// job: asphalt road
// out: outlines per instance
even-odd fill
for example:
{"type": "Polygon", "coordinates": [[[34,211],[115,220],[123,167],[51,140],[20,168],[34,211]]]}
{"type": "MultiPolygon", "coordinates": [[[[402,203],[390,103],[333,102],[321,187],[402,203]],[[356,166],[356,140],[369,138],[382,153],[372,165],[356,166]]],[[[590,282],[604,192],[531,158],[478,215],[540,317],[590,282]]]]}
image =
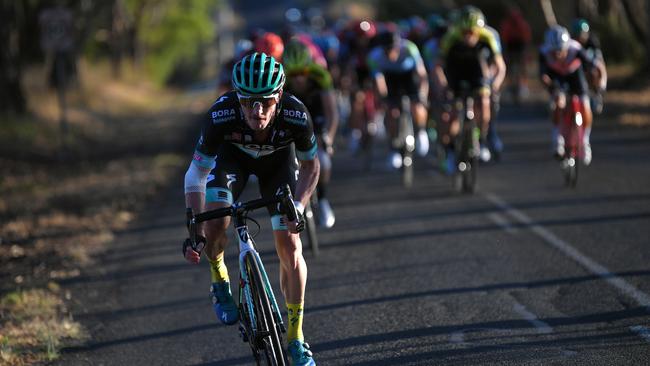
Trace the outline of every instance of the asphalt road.
{"type": "MultiPolygon", "coordinates": [[[[361,173],[360,163],[341,149],[336,157],[331,199],[338,220],[333,230],[320,232],[321,254],[315,258],[306,250],[309,274],[304,331],[319,365],[649,365],[650,356],[650,129],[628,128],[608,124],[598,125],[593,135],[594,164],[581,171],[577,189],[564,188],[558,164],[549,157],[549,126],[543,109],[530,107],[519,109],[505,108],[500,118],[501,133],[507,149],[502,162],[481,168],[478,192],[472,196],[454,194],[449,178],[436,173],[429,161],[417,160],[416,183],[410,191],[401,188],[398,173],[383,168],[383,147],[378,147],[375,169],[361,173]]],[[[86,344],[64,350],[59,365],[251,365],[249,347],[239,339],[237,328],[218,324],[208,300],[209,271],[205,262],[198,266],[187,265],[180,254],[180,244],[184,238],[182,184],[180,175],[177,184],[159,198],[130,229],[121,233],[100,263],[82,276],[64,283],[78,301],[76,318],[88,327],[93,338],[86,344]]],[[[274,286],[277,290],[277,260],[270,239],[269,223],[265,215],[259,215],[262,231],[256,239],[274,286]]],[[[226,255],[231,275],[236,272],[236,246],[230,246],[226,255]]],[[[252,198],[256,192],[250,189],[245,198],[252,198]]]]}

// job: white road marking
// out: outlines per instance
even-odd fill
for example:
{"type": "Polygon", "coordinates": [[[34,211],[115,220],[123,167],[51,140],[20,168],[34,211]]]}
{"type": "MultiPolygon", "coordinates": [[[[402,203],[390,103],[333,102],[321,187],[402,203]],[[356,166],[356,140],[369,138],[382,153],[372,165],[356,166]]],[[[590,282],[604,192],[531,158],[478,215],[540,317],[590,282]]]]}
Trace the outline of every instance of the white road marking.
{"type": "Polygon", "coordinates": [[[528,310],[525,306],[517,302],[516,301],[513,307],[513,310],[520,315],[527,321],[534,325],[538,333],[543,334],[548,334],[553,333],[553,328],[549,325],[541,320],[534,314],[528,310]]]}
{"type": "Polygon", "coordinates": [[[488,193],[484,196],[491,202],[515,219],[526,226],[549,244],[593,273],[599,276],[628,296],[634,299],[640,305],[644,307],[650,312],[650,296],[639,290],[623,279],[616,276],[605,267],[583,254],[567,242],[561,239],[547,229],[536,223],[530,218],[522,212],[512,207],[505,201],[495,194],[488,193]]]}
{"type": "Polygon", "coordinates": [[[487,215],[490,220],[491,220],[509,234],[514,234],[518,232],[518,229],[517,229],[504,217],[498,213],[494,212],[487,215]]]}
{"type": "Polygon", "coordinates": [[[629,329],[636,333],[640,336],[645,339],[646,342],[650,343],[650,328],[639,325],[635,326],[631,326],[629,329]]]}

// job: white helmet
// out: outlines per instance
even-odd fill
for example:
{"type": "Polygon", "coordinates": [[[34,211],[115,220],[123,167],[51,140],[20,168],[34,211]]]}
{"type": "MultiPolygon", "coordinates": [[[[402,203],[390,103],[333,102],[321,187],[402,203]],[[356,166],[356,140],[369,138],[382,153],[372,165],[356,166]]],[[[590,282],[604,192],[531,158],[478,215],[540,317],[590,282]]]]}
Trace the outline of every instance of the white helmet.
{"type": "Polygon", "coordinates": [[[564,26],[556,25],[549,28],[545,33],[545,46],[550,49],[556,51],[563,50],[567,48],[571,39],[570,35],[568,31],[564,26]]]}

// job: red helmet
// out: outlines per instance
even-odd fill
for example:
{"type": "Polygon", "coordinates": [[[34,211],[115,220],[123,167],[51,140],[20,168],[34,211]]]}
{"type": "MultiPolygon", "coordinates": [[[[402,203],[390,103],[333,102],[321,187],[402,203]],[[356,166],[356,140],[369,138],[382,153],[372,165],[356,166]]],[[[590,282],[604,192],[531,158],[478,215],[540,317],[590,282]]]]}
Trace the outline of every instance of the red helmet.
{"type": "Polygon", "coordinates": [[[361,20],[353,22],[353,29],[357,37],[361,38],[365,38],[369,39],[374,37],[377,32],[376,27],[373,21],[367,20],[361,20]]]}
{"type": "Polygon", "coordinates": [[[270,32],[266,32],[260,37],[255,40],[255,51],[262,52],[275,58],[279,60],[281,57],[284,50],[284,45],[282,40],[280,36],[274,33],[270,32]]]}

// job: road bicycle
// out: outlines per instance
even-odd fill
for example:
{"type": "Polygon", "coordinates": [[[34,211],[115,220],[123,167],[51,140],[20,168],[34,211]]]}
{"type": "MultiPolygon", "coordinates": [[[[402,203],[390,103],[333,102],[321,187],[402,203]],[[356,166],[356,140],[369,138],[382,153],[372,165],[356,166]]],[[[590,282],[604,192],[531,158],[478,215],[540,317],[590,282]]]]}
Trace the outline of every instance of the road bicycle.
{"type": "Polygon", "coordinates": [[[401,167],[402,179],[402,183],[405,188],[409,188],[412,186],[414,173],[413,168],[413,159],[415,147],[415,140],[413,124],[413,119],[410,108],[410,100],[408,96],[402,96],[400,103],[400,116],[398,122],[398,146],[402,161],[401,167]]]}
{"type": "MultiPolygon", "coordinates": [[[[191,244],[193,249],[200,252],[203,248],[197,246],[197,224],[210,220],[228,216],[233,217],[239,243],[239,300],[238,305],[240,324],[239,328],[243,341],[249,343],[257,365],[281,366],[288,365],[286,353],[283,347],[282,334],[286,332],[278,304],[260,256],[255,247],[253,236],[249,232],[247,221],[258,223],[247,215],[251,211],[271,205],[279,204],[282,212],[286,214],[289,221],[294,221],[298,216],[288,185],[280,190],[279,194],[272,198],[254,200],[242,203],[238,202],[229,207],[221,208],[194,215],[191,208],[187,208],[187,221],[191,244]]],[[[304,221],[300,217],[299,228],[304,225],[304,221]]]]}
{"type": "Polygon", "coordinates": [[[561,121],[560,132],[564,141],[564,155],[560,157],[561,168],[564,176],[565,185],[574,189],[577,183],[579,167],[578,160],[582,161],[584,157],[584,148],[583,144],[584,132],[582,102],[580,96],[572,94],[563,112],[561,121]]]}
{"type": "Polygon", "coordinates": [[[456,138],[455,144],[456,168],[456,173],[454,176],[454,185],[456,189],[464,193],[474,193],[477,185],[480,145],[480,130],[475,119],[474,106],[474,98],[468,86],[461,87],[461,92],[454,102],[458,117],[460,126],[459,128],[460,132],[456,138]]]}

